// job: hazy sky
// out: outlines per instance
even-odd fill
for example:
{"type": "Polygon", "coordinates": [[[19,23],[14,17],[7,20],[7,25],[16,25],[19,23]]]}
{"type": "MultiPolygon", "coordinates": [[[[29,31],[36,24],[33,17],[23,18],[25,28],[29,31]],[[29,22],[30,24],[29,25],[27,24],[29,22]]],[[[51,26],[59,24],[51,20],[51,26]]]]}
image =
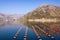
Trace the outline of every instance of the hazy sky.
{"type": "Polygon", "coordinates": [[[42,4],[52,4],[60,6],[60,0],[0,0],[0,13],[11,14],[15,14],[13,13],[20,14],[26,14],[27,12],[31,11],[37,7],[42,4]]]}

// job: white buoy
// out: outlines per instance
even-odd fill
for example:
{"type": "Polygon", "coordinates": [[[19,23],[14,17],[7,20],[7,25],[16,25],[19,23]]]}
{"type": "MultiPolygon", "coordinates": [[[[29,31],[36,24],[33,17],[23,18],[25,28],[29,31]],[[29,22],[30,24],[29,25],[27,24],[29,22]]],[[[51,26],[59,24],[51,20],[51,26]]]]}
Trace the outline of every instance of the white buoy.
{"type": "Polygon", "coordinates": [[[43,39],[38,39],[41,40],[43,39]]]}
{"type": "Polygon", "coordinates": [[[16,37],[17,36],[12,37],[15,39],[16,37]]]}

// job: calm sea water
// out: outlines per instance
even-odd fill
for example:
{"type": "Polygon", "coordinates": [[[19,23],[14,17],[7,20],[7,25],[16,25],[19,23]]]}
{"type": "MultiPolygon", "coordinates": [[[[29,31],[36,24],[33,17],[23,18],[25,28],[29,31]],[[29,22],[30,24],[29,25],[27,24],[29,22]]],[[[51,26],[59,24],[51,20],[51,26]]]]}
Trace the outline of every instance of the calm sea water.
{"type": "MultiPolygon", "coordinates": [[[[22,26],[22,29],[20,33],[18,35],[16,39],[17,40],[23,40],[26,28],[26,26],[24,25],[21,26],[20,24],[16,25],[10,25],[0,26],[0,40],[13,40],[13,37],[15,33],[16,33],[20,26],[21,28],[22,26]]],[[[34,31],[30,28],[28,30],[27,40],[38,40],[38,39],[34,31]]],[[[43,40],[51,40],[49,37],[42,35],[40,35],[43,40]]],[[[54,36],[56,40],[60,40],[60,34],[54,36]]]]}

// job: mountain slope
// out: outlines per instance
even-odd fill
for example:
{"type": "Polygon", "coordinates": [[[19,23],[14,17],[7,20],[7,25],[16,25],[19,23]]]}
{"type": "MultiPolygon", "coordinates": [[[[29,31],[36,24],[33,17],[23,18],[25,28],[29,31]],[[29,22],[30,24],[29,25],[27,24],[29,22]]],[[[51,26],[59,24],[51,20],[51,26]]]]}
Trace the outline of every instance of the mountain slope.
{"type": "Polygon", "coordinates": [[[35,17],[33,16],[38,17],[39,15],[39,18],[46,17],[44,18],[48,18],[52,17],[50,18],[55,17],[60,17],[60,7],[52,5],[43,5],[36,8],[36,9],[29,13],[29,16],[30,14],[33,19],[35,17]]]}
{"type": "Polygon", "coordinates": [[[51,29],[49,30],[57,33],[60,32],[60,7],[59,6],[51,5],[43,5],[36,8],[36,9],[30,12],[25,15],[24,16],[22,19],[23,24],[27,25],[31,27],[33,25],[41,25],[39,26],[43,28],[45,27],[42,27],[42,25],[46,27],[45,28],[46,28],[51,29]],[[30,21],[29,23],[29,19],[31,19],[30,21]],[[37,19],[38,19],[38,20],[37,21],[37,19]]]}

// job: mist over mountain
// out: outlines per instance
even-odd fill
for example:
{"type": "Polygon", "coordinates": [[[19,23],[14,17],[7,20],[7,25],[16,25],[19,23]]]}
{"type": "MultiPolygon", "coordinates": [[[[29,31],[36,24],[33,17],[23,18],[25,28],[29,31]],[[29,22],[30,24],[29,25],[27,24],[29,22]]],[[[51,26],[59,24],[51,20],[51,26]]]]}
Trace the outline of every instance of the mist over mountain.
{"type": "Polygon", "coordinates": [[[19,23],[19,21],[20,15],[17,14],[9,15],[1,13],[0,14],[0,26],[11,24],[15,24],[15,25],[19,23]]]}

